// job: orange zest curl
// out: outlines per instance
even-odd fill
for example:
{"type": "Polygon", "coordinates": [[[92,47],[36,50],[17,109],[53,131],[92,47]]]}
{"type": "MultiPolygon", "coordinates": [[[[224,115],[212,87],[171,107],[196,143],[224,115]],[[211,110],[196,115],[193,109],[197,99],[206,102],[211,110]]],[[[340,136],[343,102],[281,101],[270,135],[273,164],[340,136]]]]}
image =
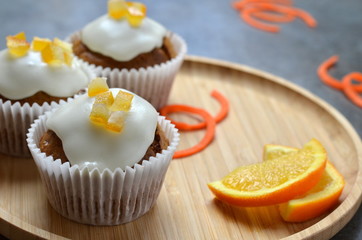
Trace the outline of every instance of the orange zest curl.
{"type": "MultiPolygon", "coordinates": [[[[206,125],[206,131],[205,135],[201,141],[197,144],[187,149],[176,151],[174,155],[174,158],[180,158],[189,156],[201,151],[209,145],[212,141],[214,137],[216,124],[215,119],[206,111],[202,109],[189,106],[185,105],[169,105],[165,107],[166,111],[173,112],[184,112],[189,113],[196,114],[204,118],[206,125]]],[[[174,126],[179,127],[177,124],[174,126]]]]}
{"type": "Polygon", "coordinates": [[[233,8],[240,12],[240,16],[245,22],[254,27],[261,30],[269,32],[276,33],[280,31],[280,27],[272,24],[268,24],[267,22],[278,23],[292,22],[295,18],[299,18],[306,23],[306,25],[312,28],[316,27],[317,23],[315,19],[307,12],[301,9],[296,8],[292,7],[293,3],[291,0],[240,0],[232,3],[233,8]]]}
{"type": "Polygon", "coordinates": [[[362,108],[362,98],[359,94],[362,90],[362,73],[358,72],[353,72],[351,73],[346,75],[342,80],[343,90],[345,94],[353,103],[361,108],[362,108]],[[353,85],[351,80],[355,80],[360,82],[361,84],[357,85],[353,85]]]}
{"type": "Polygon", "coordinates": [[[229,111],[229,103],[227,99],[219,92],[216,90],[212,90],[211,96],[218,100],[221,106],[219,111],[214,118],[206,111],[200,108],[197,108],[186,105],[170,105],[163,107],[160,111],[160,115],[166,116],[171,113],[178,112],[196,114],[202,117],[205,120],[197,124],[190,124],[182,122],[172,121],[173,124],[180,130],[190,131],[195,130],[206,128],[206,132],[204,137],[199,143],[192,147],[184,150],[176,151],[174,157],[175,158],[180,158],[190,156],[197,153],[201,151],[209,145],[212,141],[214,137],[215,133],[216,124],[224,119],[227,115],[229,111]]]}
{"type": "Polygon", "coordinates": [[[334,66],[338,61],[338,56],[332,56],[320,65],[317,70],[318,75],[322,82],[331,87],[335,89],[343,91],[348,98],[356,105],[362,108],[362,97],[358,94],[362,92],[362,84],[353,84],[353,80],[357,81],[362,82],[362,73],[358,72],[354,72],[350,73],[343,77],[342,81],[335,78],[328,73],[328,70],[334,66]]]}

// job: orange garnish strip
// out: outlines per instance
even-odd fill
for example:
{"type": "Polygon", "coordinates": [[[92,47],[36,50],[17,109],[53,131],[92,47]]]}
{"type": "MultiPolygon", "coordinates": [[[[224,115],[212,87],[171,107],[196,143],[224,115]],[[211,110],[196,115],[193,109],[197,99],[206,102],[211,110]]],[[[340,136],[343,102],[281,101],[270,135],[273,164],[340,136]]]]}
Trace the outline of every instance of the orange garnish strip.
{"type": "MultiPolygon", "coordinates": [[[[211,91],[211,96],[218,100],[221,105],[221,107],[219,111],[215,117],[214,118],[216,123],[218,123],[224,119],[227,115],[229,111],[229,102],[219,91],[215,90],[211,91]]],[[[206,127],[206,121],[195,124],[190,124],[182,122],[172,121],[179,130],[196,130],[201,129],[206,127]]],[[[170,108],[167,106],[160,110],[160,114],[164,116],[166,116],[170,113],[175,112],[174,110],[176,110],[174,108],[170,108]]]]}
{"type": "Polygon", "coordinates": [[[209,145],[213,139],[215,134],[216,123],[220,122],[227,116],[229,109],[229,103],[227,99],[219,92],[214,89],[210,95],[220,102],[221,108],[215,117],[213,117],[206,111],[200,108],[197,108],[186,105],[170,105],[163,107],[160,111],[160,115],[166,116],[170,113],[177,112],[181,112],[195,114],[199,115],[205,120],[197,124],[189,124],[182,122],[171,121],[180,130],[194,130],[201,129],[206,127],[206,132],[204,137],[199,143],[192,147],[184,150],[176,151],[174,157],[175,158],[180,158],[189,156],[198,153],[209,145]]]}
{"type": "Polygon", "coordinates": [[[257,9],[257,11],[255,11],[251,12],[252,15],[257,18],[264,21],[268,21],[277,23],[288,22],[292,21],[295,19],[295,15],[289,12],[280,12],[276,14],[277,13],[271,13],[262,9],[257,9]]]}
{"type": "Polygon", "coordinates": [[[285,22],[289,22],[293,20],[297,17],[301,18],[309,27],[316,27],[317,23],[315,19],[308,13],[304,10],[292,7],[293,2],[286,0],[244,0],[232,3],[232,5],[236,10],[240,11],[240,17],[246,22],[250,25],[261,30],[276,33],[280,30],[279,26],[268,24],[262,21],[267,21],[277,23],[285,22]],[[273,13],[279,13],[279,16],[276,14],[273,13]],[[254,19],[256,18],[260,20],[254,19]]]}
{"type": "Polygon", "coordinates": [[[342,80],[343,90],[347,97],[355,104],[361,108],[362,108],[362,98],[358,93],[358,92],[362,92],[362,77],[362,73],[358,72],[353,72],[351,73],[346,75],[342,80]],[[352,84],[352,80],[356,80],[360,82],[361,84],[360,84],[357,86],[352,84]]]}
{"type": "Polygon", "coordinates": [[[354,72],[350,73],[343,77],[342,81],[339,80],[331,76],[327,71],[334,66],[338,61],[338,56],[332,56],[320,65],[317,70],[318,75],[322,82],[331,87],[344,92],[347,97],[355,104],[360,107],[362,107],[362,99],[359,93],[362,92],[362,84],[353,84],[352,81],[354,80],[362,82],[362,73],[358,72],[354,72]]]}
{"type": "MultiPolygon", "coordinates": [[[[187,149],[176,151],[174,155],[174,158],[179,158],[186,157],[192,155],[201,151],[209,145],[213,139],[215,134],[215,130],[216,124],[215,119],[206,111],[200,108],[196,108],[191,106],[183,105],[169,105],[165,107],[165,111],[174,112],[182,112],[196,114],[200,116],[205,119],[206,125],[206,131],[205,135],[201,141],[197,144],[187,149]]],[[[178,124],[174,126],[178,127],[178,124]]]]}

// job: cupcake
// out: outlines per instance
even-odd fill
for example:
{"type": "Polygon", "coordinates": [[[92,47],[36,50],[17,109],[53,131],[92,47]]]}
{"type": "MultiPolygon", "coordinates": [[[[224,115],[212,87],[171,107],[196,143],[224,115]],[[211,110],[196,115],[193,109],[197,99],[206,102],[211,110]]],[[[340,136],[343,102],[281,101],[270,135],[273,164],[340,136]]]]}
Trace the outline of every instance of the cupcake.
{"type": "Polygon", "coordinates": [[[24,33],[20,33],[16,35],[7,37],[7,44],[8,48],[0,51],[0,120],[0,152],[10,155],[25,157],[30,155],[26,142],[26,135],[27,131],[34,119],[60,102],[64,101],[85,89],[93,73],[81,66],[77,60],[73,59],[71,47],[69,44],[58,39],[50,40],[35,37],[32,43],[26,42],[26,37],[24,33]]]}
{"type": "Polygon", "coordinates": [[[100,17],[86,25],[80,32],[74,34],[70,37],[75,55],[82,60],[84,64],[91,66],[95,73],[99,76],[108,78],[110,87],[118,87],[127,89],[139,95],[148,101],[157,109],[163,107],[167,102],[175,76],[182,63],[186,50],[186,45],[181,37],[169,31],[155,21],[145,16],[146,12],[146,6],[140,3],[128,2],[121,0],[110,0],[108,3],[108,14],[100,17]]]}
{"type": "Polygon", "coordinates": [[[78,222],[95,225],[115,225],[132,221],[148,212],[155,203],[159,193],[168,167],[179,140],[177,130],[169,121],[159,115],[152,105],[142,98],[124,89],[117,88],[107,89],[105,78],[98,78],[91,82],[87,94],[78,97],[39,117],[29,130],[27,141],[30,150],[41,175],[50,203],[56,211],[65,217],[78,222]]]}

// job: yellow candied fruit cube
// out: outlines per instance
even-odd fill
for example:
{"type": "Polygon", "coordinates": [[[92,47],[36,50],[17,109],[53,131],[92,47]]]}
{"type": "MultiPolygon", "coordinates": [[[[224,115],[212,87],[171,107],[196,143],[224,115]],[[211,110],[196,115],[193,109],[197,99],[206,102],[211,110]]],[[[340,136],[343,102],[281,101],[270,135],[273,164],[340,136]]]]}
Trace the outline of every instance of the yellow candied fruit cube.
{"type": "Polygon", "coordinates": [[[64,53],[62,48],[53,44],[49,44],[41,51],[42,59],[45,63],[55,66],[59,66],[64,63],[64,53]]]}
{"type": "Polygon", "coordinates": [[[145,18],[147,9],[145,5],[141,3],[135,2],[127,2],[128,7],[127,18],[128,21],[131,26],[136,27],[140,26],[140,23],[141,25],[143,19],[145,18]]]}
{"type": "Polygon", "coordinates": [[[32,43],[32,49],[35,51],[42,51],[47,45],[51,44],[51,40],[46,38],[44,38],[34,37],[32,43]]]}
{"type": "Polygon", "coordinates": [[[53,43],[57,46],[61,47],[64,51],[71,52],[72,52],[72,46],[71,44],[61,40],[58,38],[54,38],[53,41],[53,43]]]}
{"type": "Polygon", "coordinates": [[[108,15],[114,19],[118,20],[124,17],[126,17],[128,10],[127,4],[126,1],[122,0],[109,0],[108,3],[108,15]]]}
{"type": "Polygon", "coordinates": [[[89,97],[93,97],[101,93],[105,92],[109,90],[109,88],[106,81],[106,78],[100,77],[93,79],[88,86],[88,95],[89,97]]]}
{"type": "Polygon", "coordinates": [[[112,112],[105,127],[108,130],[119,133],[122,132],[122,131],[124,127],[124,123],[126,118],[127,112],[121,111],[114,111],[116,112],[112,112]]]}
{"type": "Polygon", "coordinates": [[[66,51],[64,53],[64,61],[66,65],[71,66],[72,64],[73,58],[73,54],[66,51]]]}
{"type": "Polygon", "coordinates": [[[99,103],[94,103],[92,107],[91,114],[90,112],[89,118],[90,120],[93,124],[103,126],[107,124],[110,113],[109,109],[107,106],[107,104],[99,103]]]}
{"type": "Polygon", "coordinates": [[[14,36],[7,36],[6,39],[7,42],[6,43],[9,50],[10,54],[16,57],[21,57],[27,54],[28,51],[30,47],[30,44],[26,41],[24,33],[20,33],[14,36]]]}
{"type": "Polygon", "coordinates": [[[96,96],[95,103],[99,103],[106,104],[108,108],[109,107],[113,104],[114,100],[113,95],[111,91],[105,91],[107,92],[103,92],[97,95],[96,96]]]}
{"type": "Polygon", "coordinates": [[[64,62],[69,66],[71,66],[73,58],[72,45],[69,43],[63,41],[57,38],[54,38],[53,41],[54,45],[58,46],[62,48],[64,52],[64,62]]]}
{"type": "Polygon", "coordinates": [[[13,36],[14,37],[18,39],[25,40],[26,40],[26,36],[25,32],[21,32],[13,36]]]}
{"type": "Polygon", "coordinates": [[[134,95],[130,93],[120,90],[117,95],[114,101],[114,102],[110,108],[111,111],[129,111],[129,110],[131,107],[131,105],[134,95]]]}

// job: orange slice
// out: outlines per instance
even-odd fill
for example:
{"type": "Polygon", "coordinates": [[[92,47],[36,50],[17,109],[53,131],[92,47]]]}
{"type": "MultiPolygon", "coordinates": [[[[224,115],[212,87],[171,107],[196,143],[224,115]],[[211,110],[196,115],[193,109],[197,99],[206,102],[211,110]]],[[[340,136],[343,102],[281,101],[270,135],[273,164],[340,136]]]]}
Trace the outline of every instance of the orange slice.
{"type": "Polygon", "coordinates": [[[234,205],[246,207],[271,205],[286,202],[305,193],[316,185],[320,179],[324,171],[327,159],[326,151],[320,142],[313,138],[300,150],[287,153],[275,159],[237,168],[222,179],[208,184],[209,188],[215,195],[219,199],[223,201],[234,205]]]}
{"type": "MultiPolygon", "coordinates": [[[[328,160],[326,166],[326,167],[321,179],[316,185],[303,196],[279,205],[279,210],[282,217],[285,221],[292,222],[300,222],[310,220],[323,214],[337,204],[344,187],[344,178],[328,160]]],[[[295,152],[299,149],[278,145],[265,145],[264,150],[264,161],[274,159],[289,152],[295,152]]]]}

